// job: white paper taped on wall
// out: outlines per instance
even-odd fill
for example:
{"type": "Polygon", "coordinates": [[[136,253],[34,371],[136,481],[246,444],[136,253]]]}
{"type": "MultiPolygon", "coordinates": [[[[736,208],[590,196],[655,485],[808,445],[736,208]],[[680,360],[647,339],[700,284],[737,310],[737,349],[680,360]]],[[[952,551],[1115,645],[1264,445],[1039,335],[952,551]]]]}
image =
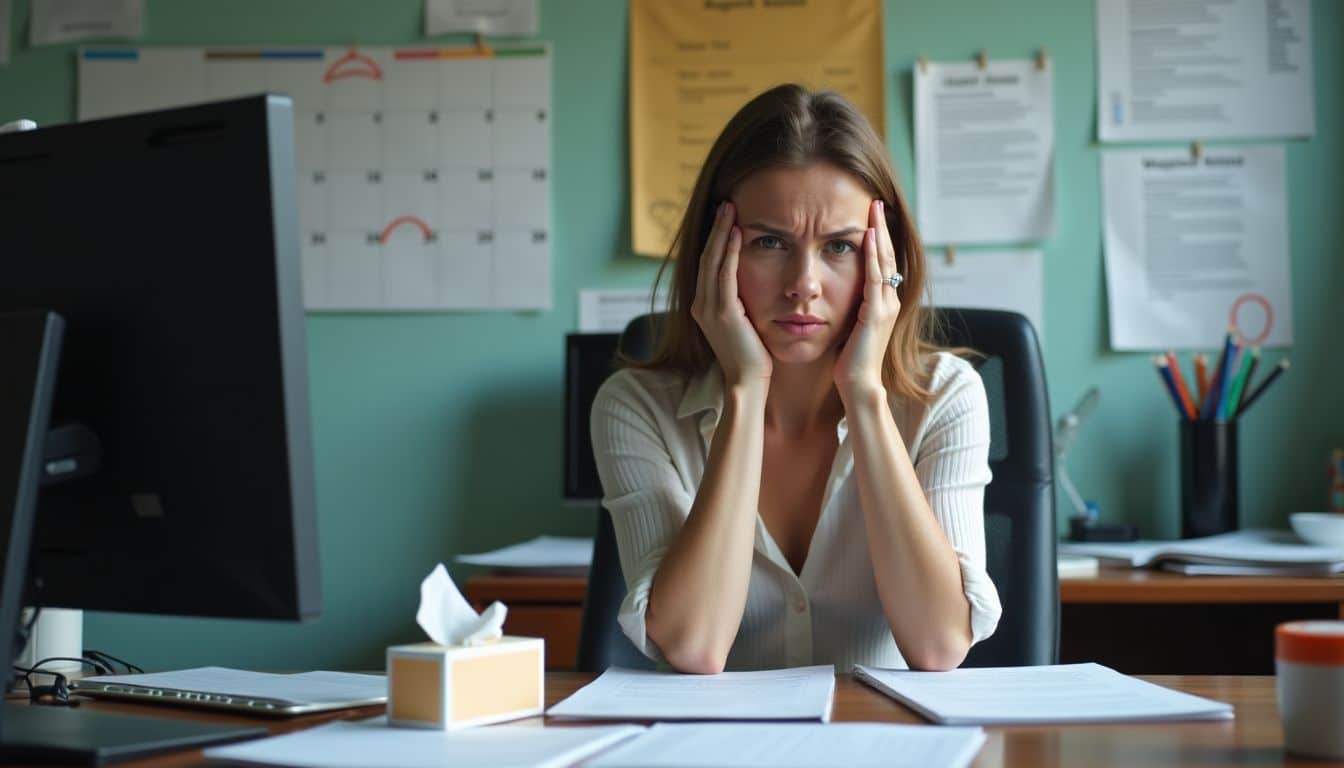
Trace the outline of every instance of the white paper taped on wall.
{"type": "Polygon", "coordinates": [[[144,0],[33,0],[29,39],[30,45],[37,46],[88,40],[129,40],[143,36],[145,8],[144,0]]]}
{"type": "Polygon", "coordinates": [[[425,0],[425,33],[430,36],[456,32],[465,32],[491,35],[529,36],[537,34],[538,20],[538,0],[425,0]]]}
{"type": "Polygon", "coordinates": [[[294,102],[305,305],[309,310],[356,311],[533,310],[551,307],[550,228],[550,51],[542,45],[512,47],[447,49],[341,48],[208,49],[194,48],[84,49],[79,58],[79,117],[86,119],[268,92],[288,94],[294,102]]]}
{"type": "Polygon", "coordinates": [[[1216,347],[1231,324],[1248,345],[1285,346],[1293,344],[1292,308],[1284,149],[1280,145],[1208,147],[1198,154],[1187,148],[1112,150],[1102,154],[1104,240],[1111,343],[1116,350],[1150,350],[1216,347]]]}
{"type": "Polygon", "coordinates": [[[1024,315],[1031,321],[1040,342],[1044,347],[1044,271],[1042,250],[960,250],[952,264],[934,249],[929,252],[926,260],[929,278],[929,291],[932,305],[936,307],[976,308],[1013,311],[1024,315]]]}

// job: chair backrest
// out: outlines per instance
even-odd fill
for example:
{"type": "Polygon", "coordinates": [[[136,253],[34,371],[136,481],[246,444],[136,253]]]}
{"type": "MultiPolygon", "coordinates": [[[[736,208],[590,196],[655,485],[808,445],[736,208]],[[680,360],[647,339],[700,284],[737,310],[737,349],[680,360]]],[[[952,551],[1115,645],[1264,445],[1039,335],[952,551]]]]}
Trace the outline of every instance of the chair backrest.
{"type": "MultiPolygon", "coordinates": [[[[982,355],[971,360],[984,380],[990,411],[991,433],[990,466],[994,477],[986,490],[984,507],[988,570],[1003,603],[1003,616],[994,635],[972,648],[963,666],[1009,666],[1054,663],[1057,658],[1059,602],[1056,564],[1052,434],[1043,364],[1035,332],[1024,315],[991,310],[945,309],[941,311],[941,344],[974,349],[982,355]]],[[[597,673],[613,665],[651,669],[652,665],[625,637],[615,619],[626,591],[609,513],[600,509],[579,647],[578,669],[597,673]]],[[[645,314],[630,322],[619,341],[619,350],[628,357],[641,360],[651,354],[658,316],[645,314]]]]}
{"type": "Polygon", "coordinates": [[[1002,618],[994,635],[973,647],[963,665],[974,667],[1055,664],[1058,647],[1059,603],[1057,573],[1052,431],[1044,368],[1035,331],[1023,314],[1002,311],[952,308],[940,310],[941,344],[974,349],[982,356],[970,359],[981,375],[987,394],[991,429],[990,466],[993,477],[985,492],[984,506],[988,572],[997,587],[1003,608],[1002,618]]]}

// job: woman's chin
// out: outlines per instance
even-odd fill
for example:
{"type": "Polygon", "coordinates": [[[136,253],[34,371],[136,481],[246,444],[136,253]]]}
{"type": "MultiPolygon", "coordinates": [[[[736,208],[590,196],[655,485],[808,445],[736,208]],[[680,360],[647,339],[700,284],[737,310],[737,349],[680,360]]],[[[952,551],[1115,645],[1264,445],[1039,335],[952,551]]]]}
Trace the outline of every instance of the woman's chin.
{"type": "Polygon", "coordinates": [[[827,346],[813,343],[796,343],[787,345],[772,345],[767,348],[775,365],[811,365],[828,356],[831,350],[827,346]]]}

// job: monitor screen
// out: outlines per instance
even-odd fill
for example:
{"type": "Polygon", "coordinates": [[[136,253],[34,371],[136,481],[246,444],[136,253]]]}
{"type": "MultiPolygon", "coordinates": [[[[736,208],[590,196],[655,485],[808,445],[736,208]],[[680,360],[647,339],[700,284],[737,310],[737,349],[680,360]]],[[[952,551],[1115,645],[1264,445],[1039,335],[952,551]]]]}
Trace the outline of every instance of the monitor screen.
{"type": "Polygon", "coordinates": [[[596,393],[608,376],[616,370],[615,362],[620,333],[601,333],[579,334],[566,334],[565,374],[564,473],[564,497],[567,502],[580,503],[599,501],[603,495],[593,456],[589,423],[589,415],[596,393]]]}
{"type": "Polygon", "coordinates": [[[31,604],[94,610],[247,618],[299,619],[318,615],[320,602],[297,214],[292,102],[287,97],[260,96],[0,135],[0,211],[4,217],[5,256],[0,261],[0,313],[24,309],[55,310],[67,323],[52,415],[57,460],[45,463],[31,558],[31,604]]]}

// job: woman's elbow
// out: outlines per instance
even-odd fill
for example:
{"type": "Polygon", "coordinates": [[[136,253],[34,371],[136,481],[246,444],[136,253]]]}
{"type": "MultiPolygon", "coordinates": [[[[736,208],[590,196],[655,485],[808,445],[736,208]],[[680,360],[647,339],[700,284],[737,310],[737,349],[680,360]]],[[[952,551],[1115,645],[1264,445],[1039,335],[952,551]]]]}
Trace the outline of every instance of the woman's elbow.
{"type": "Polygon", "coordinates": [[[969,633],[954,632],[939,638],[933,638],[904,654],[907,663],[912,670],[927,671],[946,671],[958,668],[965,659],[971,646],[971,639],[969,633]]]}

